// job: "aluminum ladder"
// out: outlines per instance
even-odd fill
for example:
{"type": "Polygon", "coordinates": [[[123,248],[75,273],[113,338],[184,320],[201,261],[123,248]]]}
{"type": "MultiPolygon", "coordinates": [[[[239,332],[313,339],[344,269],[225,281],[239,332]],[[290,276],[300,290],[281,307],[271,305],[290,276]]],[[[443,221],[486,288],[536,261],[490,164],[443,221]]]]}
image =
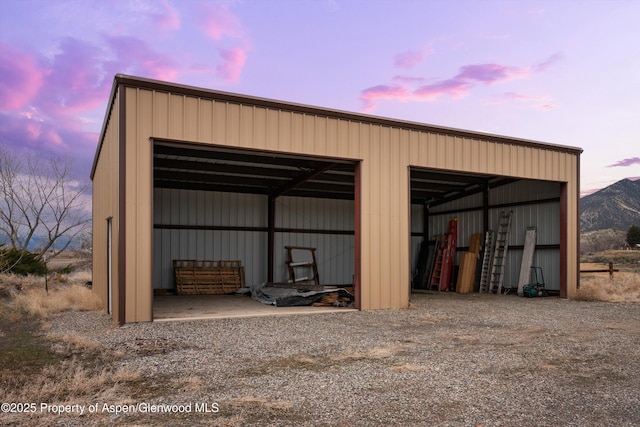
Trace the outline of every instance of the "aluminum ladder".
{"type": "Polygon", "coordinates": [[[504,274],[508,251],[508,243],[513,211],[506,212],[502,211],[499,218],[499,224],[496,238],[490,278],[490,287],[489,292],[501,294],[504,281],[504,274]]]}
{"type": "Polygon", "coordinates": [[[479,293],[488,293],[489,291],[490,275],[492,264],[495,247],[495,239],[496,233],[492,230],[488,230],[485,235],[485,239],[483,259],[481,274],[479,293]]]}

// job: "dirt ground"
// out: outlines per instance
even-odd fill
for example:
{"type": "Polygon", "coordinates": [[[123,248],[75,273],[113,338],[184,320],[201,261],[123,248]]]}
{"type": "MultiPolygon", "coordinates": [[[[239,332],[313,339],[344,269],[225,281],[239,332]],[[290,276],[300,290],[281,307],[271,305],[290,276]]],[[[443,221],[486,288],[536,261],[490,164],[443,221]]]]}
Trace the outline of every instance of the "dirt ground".
{"type": "MultiPolygon", "coordinates": [[[[57,350],[44,353],[47,358],[73,356],[78,365],[66,381],[55,370],[47,375],[59,382],[72,381],[79,366],[84,369],[83,385],[105,377],[99,388],[69,387],[49,395],[38,378],[44,376],[39,365],[31,360],[31,375],[11,385],[26,388],[20,400],[90,405],[95,401],[136,405],[141,403],[191,405],[191,413],[152,413],[148,412],[76,414],[0,414],[0,425],[129,425],[316,426],[387,426],[392,425],[435,426],[631,426],[640,425],[640,357],[640,304],[570,301],[552,297],[532,299],[510,296],[426,292],[413,295],[411,309],[392,310],[136,324],[114,329],[105,314],[68,312],[49,318],[44,337],[57,350]],[[197,412],[195,404],[215,403],[216,413],[197,412]],[[60,336],[68,349],[60,353],[60,336]],[[113,372],[114,380],[104,373],[113,372]]],[[[18,330],[4,323],[4,341],[18,330]]],[[[15,397],[5,389],[0,394],[4,402],[15,397]]],[[[14,373],[5,370],[2,375],[6,383],[14,373]]]]}

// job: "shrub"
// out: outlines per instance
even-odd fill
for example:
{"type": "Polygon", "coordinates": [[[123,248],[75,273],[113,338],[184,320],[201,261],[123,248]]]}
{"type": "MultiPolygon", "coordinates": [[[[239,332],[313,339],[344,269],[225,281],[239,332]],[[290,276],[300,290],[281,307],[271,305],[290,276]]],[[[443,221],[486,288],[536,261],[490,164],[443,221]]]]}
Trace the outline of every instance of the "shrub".
{"type": "Polygon", "coordinates": [[[69,264],[67,266],[56,271],[61,274],[69,274],[75,271],[75,267],[73,265],[69,264]]]}
{"type": "Polygon", "coordinates": [[[5,249],[0,248],[0,266],[3,272],[12,273],[23,276],[32,275],[43,276],[47,274],[47,268],[45,263],[42,259],[38,258],[36,254],[23,250],[13,249],[15,248],[5,249]]]}

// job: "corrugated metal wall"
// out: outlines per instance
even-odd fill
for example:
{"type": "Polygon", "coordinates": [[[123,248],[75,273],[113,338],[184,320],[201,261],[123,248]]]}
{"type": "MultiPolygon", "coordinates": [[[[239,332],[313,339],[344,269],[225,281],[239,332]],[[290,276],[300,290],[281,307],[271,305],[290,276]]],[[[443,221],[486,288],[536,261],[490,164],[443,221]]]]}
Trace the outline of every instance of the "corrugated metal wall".
{"type": "MultiPolygon", "coordinates": [[[[267,197],[259,195],[167,189],[154,189],[154,198],[154,289],[174,289],[173,259],[225,260],[241,260],[245,269],[246,284],[267,282],[267,197]],[[206,227],[264,228],[264,231],[233,230],[207,230],[206,227]]],[[[352,201],[285,197],[276,198],[276,228],[292,231],[275,233],[274,281],[286,281],[288,277],[286,266],[287,253],[284,246],[315,247],[321,284],[351,284],[354,271],[354,235],[324,234],[319,230],[353,232],[354,205],[352,201]],[[301,230],[315,230],[319,232],[306,233],[301,230]]]]}
{"type": "Polygon", "coordinates": [[[154,289],[174,289],[173,259],[223,260],[241,260],[245,269],[245,279],[248,285],[257,281],[265,281],[267,270],[266,262],[267,240],[267,232],[240,230],[211,230],[201,229],[208,226],[237,227],[267,227],[267,196],[187,190],[154,189],[154,223],[158,226],[184,226],[184,228],[155,228],[154,233],[154,289]]]}
{"type": "MultiPolygon", "coordinates": [[[[560,184],[556,182],[524,180],[489,190],[489,206],[501,206],[489,209],[489,230],[497,230],[499,217],[502,211],[513,211],[511,231],[509,237],[509,244],[512,249],[508,251],[507,265],[505,269],[505,287],[517,287],[523,250],[515,247],[523,246],[527,227],[535,226],[537,231],[537,245],[560,245],[560,201],[551,199],[560,199],[560,184]],[[538,201],[550,200],[543,203],[538,201]]],[[[429,227],[430,235],[440,235],[446,231],[449,219],[458,217],[458,246],[468,246],[471,234],[476,233],[483,233],[483,211],[479,210],[457,213],[450,213],[460,210],[482,206],[482,194],[476,194],[434,207],[430,210],[429,227]],[[443,214],[437,212],[448,212],[443,214]]],[[[533,264],[542,268],[548,289],[560,290],[560,249],[546,248],[536,250],[533,264]]],[[[413,204],[412,231],[422,232],[422,210],[413,204]]],[[[412,258],[414,267],[421,238],[413,237],[412,242],[412,258]]]]}
{"type": "Polygon", "coordinates": [[[354,201],[318,199],[295,197],[281,197],[276,200],[276,218],[275,225],[276,229],[323,230],[349,233],[351,234],[335,234],[292,232],[277,232],[275,236],[274,281],[284,281],[288,279],[288,275],[285,263],[287,256],[285,246],[317,247],[316,255],[318,266],[320,282],[326,285],[343,285],[352,283],[354,272],[354,201]]]}
{"type": "Polygon", "coordinates": [[[128,77],[121,79],[126,96],[124,101],[126,118],[124,141],[126,162],[126,195],[117,203],[124,203],[126,212],[126,266],[120,266],[126,273],[126,322],[147,321],[152,319],[153,227],[152,137],[179,141],[346,159],[360,162],[360,221],[361,309],[402,308],[408,306],[411,263],[409,183],[409,167],[415,167],[567,182],[567,247],[568,297],[572,296],[577,284],[577,252],[578,232],[577,217],[579,152],[536,145],[509,144],[505,139],[462,137],[440,131],[415,128],[369,118],[361,120],[355,115],[348,118],[330,111],[315,113],[310,109],[272,107],[240,97],[235,102],[215,101],[216,93],[209,91],[198,92],[159,82],[152,83],[128,77]]]}
{"type": "Polygon", "coordinates": [[[118,273],[119,265],[118,255],[120,225],[118,205],[119,143],[119,98],[116,92],[113,102],[112,114],[105,125],[104,136],[95,167],[92,185],[93,200],[92,205],[92,233],[93,239],[92,274],[92,289],[101,299],[105,310],[108,310],[108,306],[107,241],[107,219],[112,217],[112,258],[112,314],[114,319],[118,319],[120,314],[118,305],[119,291],[118,273]]]}

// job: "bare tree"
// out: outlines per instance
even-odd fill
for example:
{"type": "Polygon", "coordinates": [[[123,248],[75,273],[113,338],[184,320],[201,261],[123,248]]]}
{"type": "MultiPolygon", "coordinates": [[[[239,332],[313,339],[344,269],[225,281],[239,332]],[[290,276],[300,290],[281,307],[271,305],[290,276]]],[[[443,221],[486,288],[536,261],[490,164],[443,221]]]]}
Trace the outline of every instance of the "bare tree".
{"type": "Polygon", "coordinates": [[[75,179],[73,175],[73,160],[68,157],[60,157],[52,156],[44,157],[31,154],[15,155],[6,146],[0,146],[0,242],[19,250],[33,249],[40,258],[48,251],[52,250],[52,257],[67,249],[76,237],[87,230],[91,219],[86,195],[89,184],[75,179]]]}

